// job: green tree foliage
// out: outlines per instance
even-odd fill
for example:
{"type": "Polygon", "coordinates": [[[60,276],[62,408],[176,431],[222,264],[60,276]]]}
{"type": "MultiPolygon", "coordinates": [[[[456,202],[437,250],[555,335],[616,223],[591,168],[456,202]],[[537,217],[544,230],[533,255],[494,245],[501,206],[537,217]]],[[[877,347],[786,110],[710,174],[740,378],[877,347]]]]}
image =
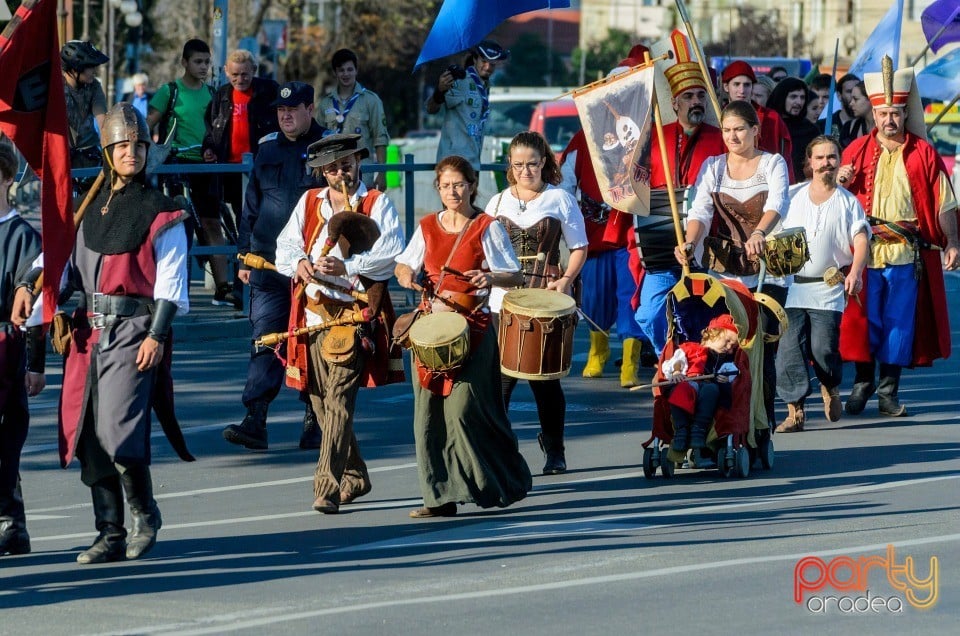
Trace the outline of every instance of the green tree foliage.
{"type": "MultiPolygon", "coordinates": [[[[708,43],[703,46],[705,55],[744,57],[759,56],[757,57],[784,56],[787,51],[786,27],[780,20],[779,14],[775,12],[762,11],[749,7],[740,7],[731,14],[732,29],[725,41],[708,43]]],[[[804,38],[801,33],[794,33],[794,51],[802,51],[806,49],[804,38]]]]}
{"type": "Polygon", "coordinates": [[[633,37],[629,32],[617,29],[610,29],[607,33],[607,37],[603,40],[589,44],[585,50],[578,47],[573,50],[571,64],[571,69],[566,83],[573,85],[580,85],[580,69],[583,64],[583,83],[588,83],[603,77],[622,60],[626,57],[634,44],[633,37]]]}
{"type": "Polygon", "coordinates": [[[497,76],[497,83],[510,86],[545,86],[549,75],[551,80],[550,85],[562,85],[567,76],[567,71],[560,55],[554,51],[549,51],[546,45],[539,35],[530,33],[521,34],[511,48],[511,56],[502,73],[497,76]]]}

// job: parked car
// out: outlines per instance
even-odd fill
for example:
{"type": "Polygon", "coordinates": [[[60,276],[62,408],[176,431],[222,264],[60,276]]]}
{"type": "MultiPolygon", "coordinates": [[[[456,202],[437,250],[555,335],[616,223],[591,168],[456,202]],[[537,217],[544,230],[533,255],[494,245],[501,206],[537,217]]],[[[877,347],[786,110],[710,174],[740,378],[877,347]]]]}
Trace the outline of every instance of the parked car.
{"type": "Polygon", "coordinates": [[[535,106],[529,125],[529,130],[541,133],[547,140],[552,150],[559,156],[569,143],[572,138],[582,127],[573,97],[565,97],[556,100],[541,102],[535,106]]]}

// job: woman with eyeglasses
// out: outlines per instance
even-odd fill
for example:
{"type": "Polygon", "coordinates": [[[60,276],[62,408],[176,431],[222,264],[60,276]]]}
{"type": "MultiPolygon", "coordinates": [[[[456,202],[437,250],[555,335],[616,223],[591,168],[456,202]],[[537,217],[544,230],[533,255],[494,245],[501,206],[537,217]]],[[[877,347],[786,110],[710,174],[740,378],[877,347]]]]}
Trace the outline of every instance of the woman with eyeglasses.
{"type": "Polygon", "coordinates": [[[425,313],[456,312],[463,316],[468,327],[469,355],[454,369],[433,370],[414,355],[414,426],[419,478],[425,506],[409,513],[414,518],[456,515],[458,503],[472,502],[481,507],[505,507],[525,497],[532,485],[530,470],[519,451],[500,392],[499,352],[487,302],[493,286],[514,287],[523,283],[519,264],[504,226],[475,206],[478,176],[465,157],[449,156],[437,163],[435,183],[444,209],[422,218],[406,250],[396,260],[395,274],[402,287],[427,291],[419,308],[425,313]]]}
{"type": "MultiPolygon", "coordinates": [[[[514,248],[524,266],[524,287],[544,288],[572,295],[573,285],[586,261],[588,240],[583,217],[576,199],[557,185],[561,182],[561,172],[555,157],[546,140],[538,132],[526,131],[514,137],[509,147],[507,174],[508,187],[490,200],[486,209],[487,214],[501,221],[507,230],[514,248]],[[566,269],[561,269],[559,244],[562,237],[570,253],[566,269]]],[[[538,440],[546,458],[542,473],[559,474],[566,471],[564,444],[565,398],[559,379],[529,381],[537,406],[541,429],[538,440]]],[[[507,407],[518,379],[504,375],[502,379],[503,400],[507,407]]],[[[493,290],[489,306],[496,312],[500,312],[505,290],[493,290]]]]}

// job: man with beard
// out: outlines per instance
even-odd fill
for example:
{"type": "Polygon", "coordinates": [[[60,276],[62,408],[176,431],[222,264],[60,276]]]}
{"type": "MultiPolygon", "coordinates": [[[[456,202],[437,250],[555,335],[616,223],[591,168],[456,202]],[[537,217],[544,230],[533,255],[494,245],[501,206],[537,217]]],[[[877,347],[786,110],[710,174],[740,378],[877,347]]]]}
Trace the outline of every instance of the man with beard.
{"type": "Polygon", "coordinates": [[[838,132],[843,124],[855,117],[850,106],[850,101],[854,86],[861,81],[859,77],[853,74],[848,73],[840,78],[836,83],[836,92],[835,99],[839,101],[840,108],[832,114],[833,120],[833,130],[838,132]]]}
{"type": "MultiPolygon", "coordinates": [[[[639,304],[636,308],[635,320],[652,343],[659,357],[666,343],[667,325],[665,306],[667,294],[680,278],[680,269],[672,254],[676,240],[666,187],[667,177],[661,158],[659,135],[653,132],[650,159],[651,213],[648,217],[634,217],[637,250],[632,250],[631,266],[640,272],[639,304]]],[[[692,59],[686,38],[676,29],[671,35],[671,43],[677,62],[666,67],[664,74],[671,91],[670,106],[677,119],[663,125],[668,165],[674,187],[678,190],[677,203],[682,207],[686,190],[695,183],[702,164],[709,157],[727,152],[719,128],[705,122],[708,99],[705,80],[697,63],[692,59]]]]}
{"type": "Polygon", "coordinates": [[[437,161],[451,155],[458,155],[467,159],[475,169],[479,171],[485,122],[489,114],[489,80],[499,64],[509,59],[509,52],[493,41],[483,40],[465,58],[465,69],[453,64],[438,77],[436,89],[425,103],[426,113],[433,114],[445,108],[444,117],[437,154],[437,161]]]}
{"type": "Polygon", "coordinates": [[[794,190],[783,223],[784,229],[804,228],[811,258],[794,277],[785,305],[790,325],[781,339],[776,362],[778,396],[788,405],[788,417],[775,429],[778,433],[803,431],[805,422],[804,400],[812,393],[807,362],[812,360],[815,374],[820,383],[825,415],[830,422],[836,422],[841,416],[842,407],[839,390],[842,379],[842,361],[839,350],[840,324],[846,298],[860,292],[862,274],[868,254],[870,232],[862,206],[852,194],[837,185],[836,180],[841,148],[833,137],[822,135],[814,138],[805,149],[813,176],[812,180],[794,190]],[[824,275],[831,267],[846,273],[841,283],[827,282],[824,275]]]}
{"type": "Polygon", "coordinates": [[[790,135],[792,146],[792,153],[784,156],[791,168],[792,176],[791,183],[801,182],[805,179],[804,168],[807,146],[811,140],[820,134],[818,127],[807,119],[806,115],[808,87],[801,79],[793,77],[787,77],[775,86],[766,106],[778,114],[784,122],[790,135]]]}
{"type": "MultiPolygon", "coordinates": [[[[741,100],[751,102],[757,112],[760,128],[757,144],[760,150],[781,155],[787,160],[788,168],[793,168],[790,160],[793,150],[792,142],[789,131],[778,113],[768,107],[762,106],[752,101],[753,86],[757,81],[755,73],[749,64],[741,60],[737,60],[725,67],[721,75],[722,87],[732,101],[741,100]]],[[[795,182],[792,169],[789,174],[791,183],[795,182]]]]}
{"type": "Polygon", "coordinates": [[[923,112],[912,67],[894,72],[891,58],[884,56],[881,73],[867,73],[864,80],[873,109],[876,130],[855,140],[844,150],[837,180],[856,196],[868,214],[874,238],[859,303],[849,303],[842,319],[840,349],[844,360],[856,362],[856,381],[844,409],[851,414],[860,414],[875,391],[879,396],[879,414],[892,417],[907,416],[906,408],[898,401],[898,390],[902,366],[930,366],[935,359],[948,357],[952,348],[940,253],[943,249],[943,266],[952,271],[960,265],[958,235],[957,202],[941,157],[925,139],[923,112]],[[879,361],[879,384],[875,383],[877,365],[879,361]]]}

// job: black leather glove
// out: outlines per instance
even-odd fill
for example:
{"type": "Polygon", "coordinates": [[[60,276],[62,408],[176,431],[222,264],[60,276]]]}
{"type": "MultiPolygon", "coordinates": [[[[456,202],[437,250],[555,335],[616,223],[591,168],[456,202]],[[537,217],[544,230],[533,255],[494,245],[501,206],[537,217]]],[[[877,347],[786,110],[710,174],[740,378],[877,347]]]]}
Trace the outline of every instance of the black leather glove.
{"type": "Polygon", "coordinates": [[[155,301],[155,308],[153,314],[153,319],[148,332],[148,336],[160,343],[164,343],[166,341],[170,331],[172,323],[178,309],[176,303],[168,300],[160,299],[155,301]]]}

